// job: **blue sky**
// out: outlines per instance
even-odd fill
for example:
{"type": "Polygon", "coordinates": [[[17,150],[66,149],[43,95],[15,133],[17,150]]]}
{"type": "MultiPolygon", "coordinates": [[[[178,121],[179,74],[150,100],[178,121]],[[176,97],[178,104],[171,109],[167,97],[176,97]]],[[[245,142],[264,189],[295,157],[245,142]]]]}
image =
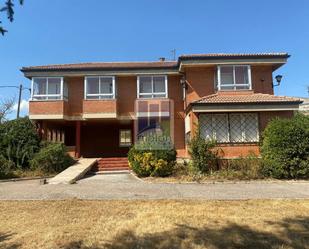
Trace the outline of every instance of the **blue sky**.
{"type": "MultiPolygon", "coordinates": [[[[121,1],[89,0],[25,0],[24,7],[16,6],[14,23],[8,23],[1,14],[5,27],[10,31],[4,37],[0,37],[0,70],[1,74],[0,85],[16,85],[22,83],[26,86],[30,86],[29,80],[25,79],[19,69],[23,66],[59,63],[71,63],[95,61],[133,61],[156,60],[160,57],[171,58],[171,49],[176,49],[177,55],[190,53],[243,52],[287,52],[292,55],[287,64],[274,73],[283,75],[282,85],[276,89],[276,94],[292,96],[308,96],[306,87],[309,83],[309,1],[305,0],[286,1],[282,0],[257,0],[253,1],[243,0],[142,0],[121,1]]],[[[17,96],[17,89],[0,89],[0,99],[12,96],[17,96]]],[[[23,96],[25,107],[29,96],[28,92],[24,91],[23,96]]],[[[26,114],[26,107],[22,110],[26,114]]],[[[0,0],[1,5],[5,2],[0,0]]]]}

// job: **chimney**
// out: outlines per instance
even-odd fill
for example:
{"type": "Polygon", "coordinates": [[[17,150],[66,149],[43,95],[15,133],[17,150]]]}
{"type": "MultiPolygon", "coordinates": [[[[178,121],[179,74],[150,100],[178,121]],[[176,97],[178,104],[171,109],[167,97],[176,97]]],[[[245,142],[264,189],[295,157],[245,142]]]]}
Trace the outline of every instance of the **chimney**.
{"type": "Polygon", "coordinates": [[[161,57],[160,56],[159,61],[164,62],[165,61],[165,57],[161,57]]]}

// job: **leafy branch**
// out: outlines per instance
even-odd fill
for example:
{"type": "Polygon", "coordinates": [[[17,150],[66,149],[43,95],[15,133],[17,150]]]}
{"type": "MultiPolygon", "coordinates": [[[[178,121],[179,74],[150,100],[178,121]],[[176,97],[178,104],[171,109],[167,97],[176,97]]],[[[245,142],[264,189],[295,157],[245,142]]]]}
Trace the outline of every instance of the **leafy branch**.
{"type": "MultiPolygon", "coordinates": [[[[14,0],[7,0],[5,3],[4,8],[3,6],[0,10],[0,12],[5,12],[7,14],[7,18],[8,18],[10,22],[13,22],[14,18],[14,0]]],[[[2,23],[0,20],[0,33],[3,35],[8,31],[1,25],[2,23]]],[[[24,0],[19,0],[20,5],[23,5],[24,0]]]]}

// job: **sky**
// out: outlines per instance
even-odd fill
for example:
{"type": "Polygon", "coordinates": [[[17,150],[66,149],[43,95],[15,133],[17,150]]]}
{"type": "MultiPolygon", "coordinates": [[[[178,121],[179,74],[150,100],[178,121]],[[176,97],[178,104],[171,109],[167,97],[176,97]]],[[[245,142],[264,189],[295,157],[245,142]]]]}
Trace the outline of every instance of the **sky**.
{"type": "MultiPolygon", "coordinates": [[[[270,52],[287,52],[291,55],[287,64],[276,71],[273,75],[282,74],[283,78],[280,86],[274,90],[277,95],[308,97],[309,73],[309,0],[303,0],[189,0],[109,0],[25,0],[23,6],[19,6],[15,0],[16,4],[14,22],[9,24],[3,12],[0,17],[5,27],[9,32],[4,36],[0,36],[0,85],[17,85],[22,84],[26,87],[30,87],[30,81],[24,77],[20,70],[21,66],[104,61],[143,61],[156,60],[160,57],[172,58],[171,50],[176,49],[176,55],[195,53],[247,53],[270,52]]],[[[0,88],[0,100],[11,97],[18,97],[18,89],[12,88],[0,88]]],[[[27,114],[27,102],[29,98],[29,90],[24,90],[22,98],[22,115],[27,114]]],[[[1,7],[5,0],[0,0],[1,7]]],[[[16,115],[15,110],[12,116],[16,115]]]]}

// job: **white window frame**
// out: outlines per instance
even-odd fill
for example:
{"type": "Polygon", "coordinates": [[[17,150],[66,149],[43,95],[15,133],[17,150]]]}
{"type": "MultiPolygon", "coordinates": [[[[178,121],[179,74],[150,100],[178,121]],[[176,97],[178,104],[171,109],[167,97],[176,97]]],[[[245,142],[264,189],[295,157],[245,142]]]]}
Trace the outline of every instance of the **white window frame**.
{"type": "Polygon", "coordinates": [[[130,129],[120,129],[119,132],[119,147],[130,147],[132,144],[132,130],[130,129]],[[129,130],[130,136],[130,143],[128,143],[122,144],[121,141],[121,132],[128,132],[129,130]]]}
{"type": "Polygon", "coordinates": [[[218,65],[217,68],[217,89],[220,90],[228,91],[243,90],[252,90],[251,71],[251,66],[249,65],[218,65]],[[224,86],[229,87],[233,87],[233,89],[221,89],[221,67],[232,67],[233,69],[233,84],[224,84],[224,86]],[[235,81],[236,78],[235,73],[235,67],[245,67],[247,68],[248,76],[248,84],[236,84],[235,81]],[[247,89],[237,89],[237,86],[249,86],[249,88],[247,89]]]}
{"type": "Polygon", "coordinates": [[[146,99],[148,98],[141,98],[141,96],[152,96],[148,99],[158,98],[168,98],[168,79],[167,75],[150,75],[144,74],[146,75],[138,75],[137,78],[137,98],[140,99],[146,99]],[[140,77],[151,77],[151,82],[152,92],[150,93],[140,93],[140,77]],[[165,79],[165,92],[155,92],[154,94],[154,90],[153,79],[155,77],[164,77],[165,79]],[[153,95],[160,95],[158,94],[163,95],[163,94],[166,96],[162,97],[157,97],[153,95]]]}
{"type": "Polygon", "coordinates": [[[115,76],[103,76],[96,75],[92,76],[86,76],[84,79],[84,99],[87,100],[108,100],[115,99],[115,80],[115,76]],[[93,94],[88,94],[87,91],[87,87],[88,81],[86,81],[90,78],[99,78],[99,93],[93,94]],[[101,78],[105,78],[112,79],[112,93],[100,93],[101,91],[101,78]],[[96,99],[92,98],[88,98],[88,96],[99,97],[96,99]],[[104,98],[104,97],[111,96],[111,98],[104,98]],[[103,98],[99,98],[102,97],[103,97],[103,98]]]}
{"type": "Polygon", "coordinates": [[[64,91],[64,79],[63,77],[59,77],[56,76],[52,77],[32,77],[31,82],[31,101],[56,101],[63,100],[64,98],[63,89],[64,91]],[[34,80],[37,79],[46,79],[46,91],[48,91],[48,85],[49,79],[56,79],[54,78],[60,79],[60,94],[34,94],[34,80]],[[49,97],[60,97],[57,99],[49,99],[49,97]],[[35,99],[36,97],[41,98],[43,99],[35,99]]]}

